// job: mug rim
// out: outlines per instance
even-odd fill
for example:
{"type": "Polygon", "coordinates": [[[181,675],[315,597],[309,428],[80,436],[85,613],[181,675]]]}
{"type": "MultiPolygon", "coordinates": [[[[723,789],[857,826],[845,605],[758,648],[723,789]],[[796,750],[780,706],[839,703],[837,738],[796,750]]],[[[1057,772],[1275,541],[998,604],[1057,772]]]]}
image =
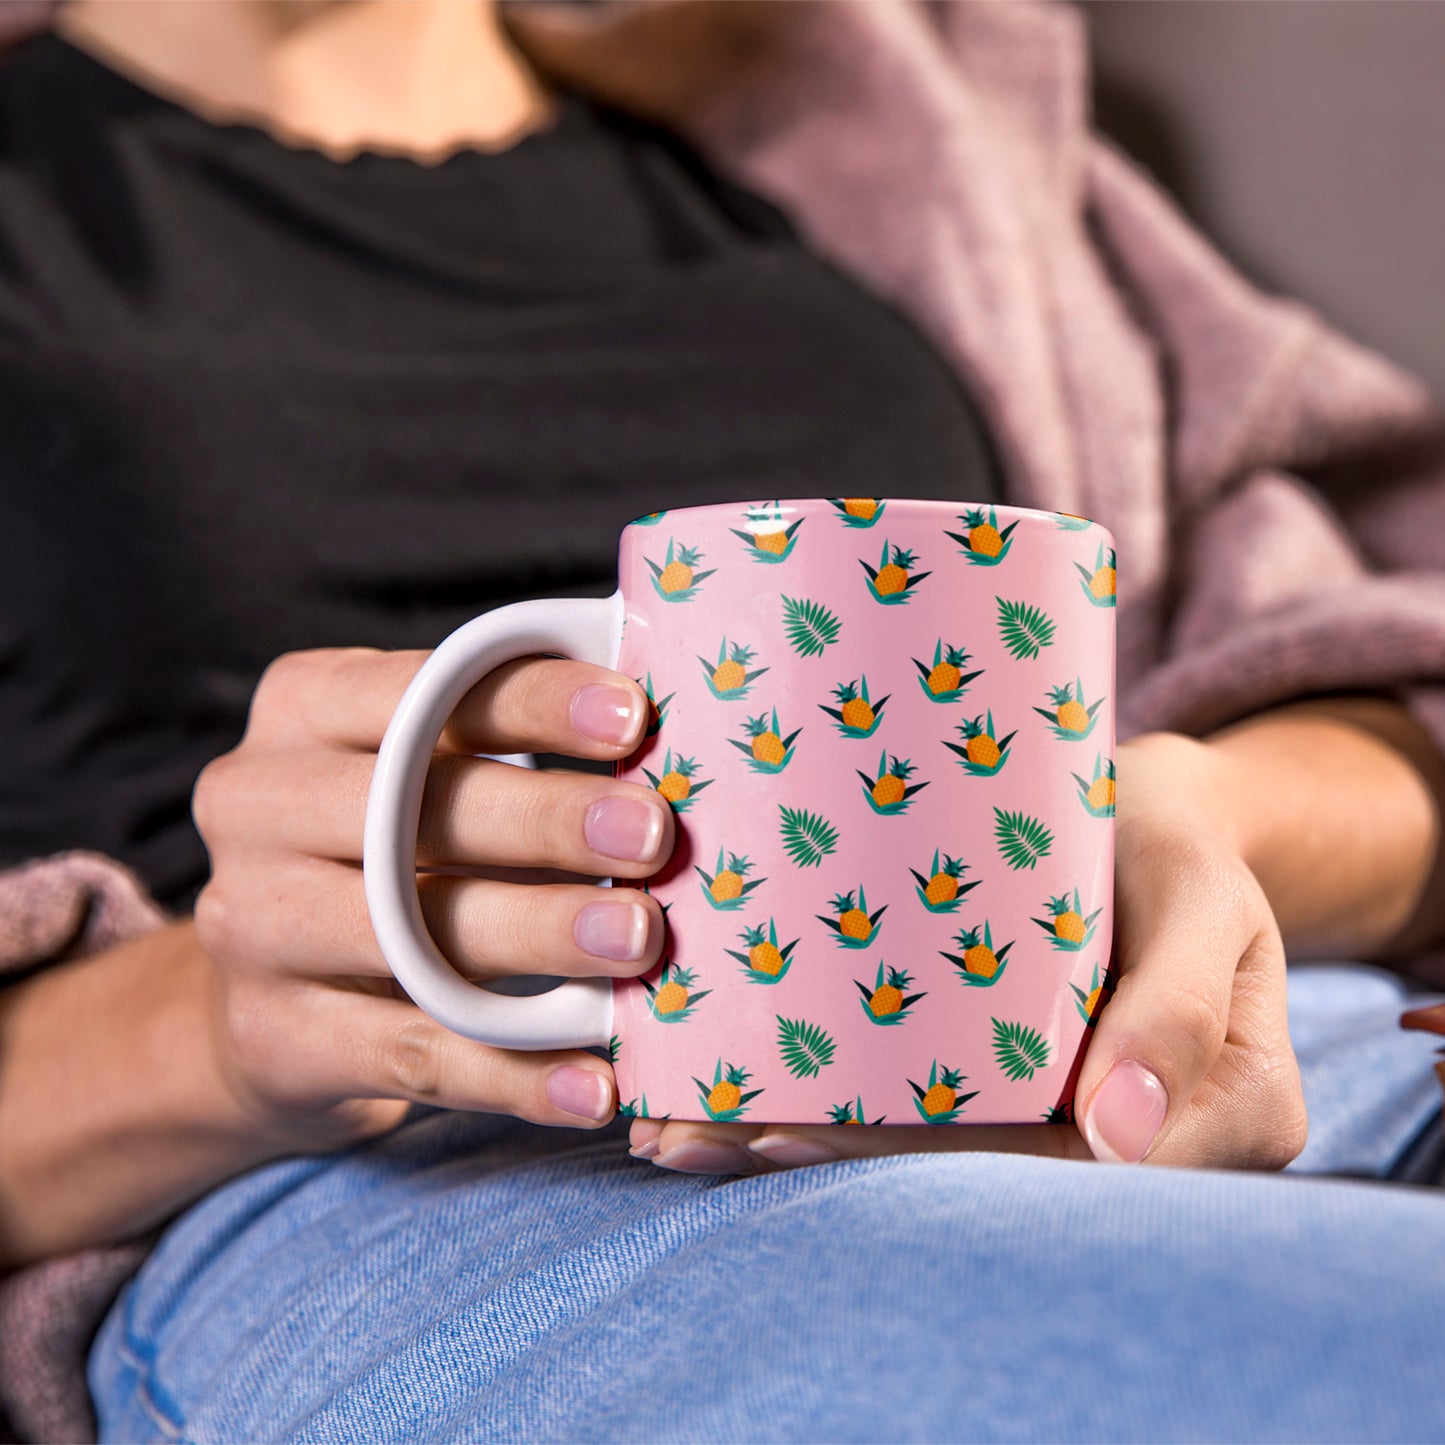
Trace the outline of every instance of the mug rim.
{"type": "MultiPolygon", "coordinates": [[[[1064,517],[1080,520],[1101,531],[1114,544],[1114,534],[1105,524],[1092,517],[1000,502],[957,499],[879,497],[878,501],[911,513],[937,513],[953,517],[969,509],[988,509],[1018,521],[1052,521],[1064,517]]],[[[630,519],[621,529],[624,533],[634,528],[648,529],[657,524],[644,519],[668,517],[707,519],[709,515],[724,515],[735,519],[739,510],[761,505],[756,498],[663,509],[630,519]]],[[[805,497],[779,499],[762,505],[781,512],[792,509],[804,515],[818,512],[843,498],[805,497]]]]}

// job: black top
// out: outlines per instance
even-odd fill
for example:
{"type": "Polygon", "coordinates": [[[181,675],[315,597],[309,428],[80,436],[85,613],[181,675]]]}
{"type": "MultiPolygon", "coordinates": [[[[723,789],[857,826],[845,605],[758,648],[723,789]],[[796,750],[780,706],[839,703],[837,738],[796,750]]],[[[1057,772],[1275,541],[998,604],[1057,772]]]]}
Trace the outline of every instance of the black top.
{"type": "Polygon", "coordinates": [[[614,587],[616,533],[635,514],[692,504],[787,495],[998,496],[996,468],[974,409],[949,370],[904,318],[809,253],[776,208],[722,180],[670,135],[571,98],[553,126],[498,154],[463,150],[436,166],[370,153],[341,164],[247,126],[210,124],[49,37],[0,66],[0,865],[72,846],[99,849],[133,865],[161,899],[184,905],[206,878],[206,854],[189,820],[189,795],[201,766],[239,740],[249,696],[265,663],[285,650],[324,645],[429,646],[476,612],[529,595],[604,595],[614,587]]]}

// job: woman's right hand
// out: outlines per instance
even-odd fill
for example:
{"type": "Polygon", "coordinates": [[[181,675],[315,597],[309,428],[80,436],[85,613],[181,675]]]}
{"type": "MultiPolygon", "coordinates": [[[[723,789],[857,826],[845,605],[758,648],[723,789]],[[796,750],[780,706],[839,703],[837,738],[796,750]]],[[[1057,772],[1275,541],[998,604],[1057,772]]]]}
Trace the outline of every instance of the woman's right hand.
{"type": "MultiPolygon", "coordinates": [[[[427,654],[340,648],[286,654],[270,666],[255,691],[243,740],[204,770],[194,791],[194,817],[212,858],[212,877],[196,902],[196,940],[216,965],[215,1044],[229,1086],[250,1118],[307,1149],[348,1143],[394,1126],[411,1102],[515,1115],[539,1123],[592,1128],[612,1118],[617,1098],[610,1064],[582,1050],[522,1052],[490,1047],[453,1034],[414,1006],[392,979],[371,929],[360,864],[366,801],[377,750],[393,710],[427,654]]],[[[646,971],[659,957],[664,931],[659,905],[639,888],[598,889],[577,876],[642,879],[659,869],[674,847],[672,810],[652,789],[595,774],[529,770],[473,755],[543,751],[604,760],[623,758],[638,746],[647,720],[648,700],[632,680],[595,665],[563,660],[525,660],[498,668],[467,695],[447,725],[429,774],[420,819],[418,857],[418,882],[423,915],[439,948],[460,972],[477,980],[527,974],[631,976],[646,971]]]]}

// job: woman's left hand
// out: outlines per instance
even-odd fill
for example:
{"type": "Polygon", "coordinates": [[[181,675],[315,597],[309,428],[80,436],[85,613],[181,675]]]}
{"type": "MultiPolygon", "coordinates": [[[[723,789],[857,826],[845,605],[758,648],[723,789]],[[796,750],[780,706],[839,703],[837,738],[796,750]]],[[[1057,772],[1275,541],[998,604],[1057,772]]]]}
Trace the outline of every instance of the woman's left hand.
{"type": "Polygon", "coordinates": [[[1285,960],[1280,931],[1261,886],[1243,859],[1227,780],[1208,746],[1175,734],[1149,734],[1120,746],[1117,756],[1116,887],[1113,965],[1118,985],[1095,1028],[1076,1089],[1078,1124],[857,1129],[787,1125],[755,1126],[637,1120],[630,1131],[634,1154],[671,1169],[705,1173],[737,1173],[869,1155],[931,1150],[978,1150],[1190,1166],[1279,1169],[1295,1158],[1306,1142],[1306,1111],[1287,1026],[1285,960]]]}

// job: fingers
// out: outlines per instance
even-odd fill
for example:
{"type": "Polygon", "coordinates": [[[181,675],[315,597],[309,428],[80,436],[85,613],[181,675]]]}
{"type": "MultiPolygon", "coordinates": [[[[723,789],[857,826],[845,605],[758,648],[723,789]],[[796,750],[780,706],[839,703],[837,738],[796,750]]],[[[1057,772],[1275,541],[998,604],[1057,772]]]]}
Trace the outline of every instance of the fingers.
{"type": "MultiPolygon", "coordinates": [[[[508,975],[631,976],[649,969],[661,955],[665,930],[659,904],[639,890],[566,883],[531,885],[468,877],[423,874],[417,881],[423,917],[437,947],[460,974],[479,979],[508,975]]],[[[246,887],[245,881],[221,879],[204,893],[203,922],[207,943],[223,956],[236,956],[239,940],[216,940],[217,912],[228,910],[245,921],[245,946],[260,964],[279,972],[315,977],[390,976],[371,924],[359,867],[316,861],[265,874],[264,897],[225,896],[224,890],[246,887]]]]}
{"type": "Polygon", "coordinates": [[[763,1169],[800,1167],[855,1158],[919,1152],[962,1152],[1015,1153],[1074,1159],[1089,1159],[1091,1150],[1072,1125],[974,1125],[954,1127],[888,1126],[855,1128],[833,1125],[719,1125],[698,1122],[637,1120],[631,1128],[632,1155],[682,1173],[741,1174],[763,1169]]]}
{"type": "Polygon", "coordinates": [[[354,1099],[399,1099],[445,1108],[508,1114],[542,1124],[591,1128],[609,1121],[615,1109],[615,1087],[610,1065],[582,1051],[521,1052],[489,1047],[453,1034],[410,1004],[368,993],[345,991],[326,986],[297,985],[290,988],[243,992],[239,1004],[228,1009],[232,1049],[250,1080],[262,1082],[272,1109],[308,1114],[354,1099]]]}
{"type": "MultiPolygon", "coordinates": [[[[641,739],[650,706],[634,680],[593,664],[564,660],[526,659],[498,667],[462,699],[438,745],[438,752],[479,753],[553,752],[575,757],[618,758],[632,751],[641,739]]],[[[357,648],[316,650],[287,654],[272,662],[255,690],[247,734],[276,746],[307,743],[375,753],[398,702],[428,654],[420,651],[387,652],[357,648]]]]}
{"type": "MultiPolygon", "coordinates": [[[[429,772],[419,824],[419,863],[553,867],[591,876],[645,877],[654,871],[673,849],[674,823],[671,807],[651,788],[590,774],[534,770],[472,757],[436,757],[429,772]]],[[[197,786],[192,808],[211,853],[290,850],[293,854],[352,862],[360,860],[367,798],[375,759],[365,753],[290,750],[249,752],[239,750],[210,764],[197,786]]]]}
{"type": "Polygon", "coordinates": [[[1118,988],[1099,1018],[1076,1088],[1080,1128],[1097,1158],[1114,1161],[1256,1162],[1256,1151],[1278,1153],[1266,1136],[1293,1137],[1293,1124],[1281,1130],[1279,1108],[1288,1109],[1286,1071],[1293,1066],[1284,1018],[1284,957],[1277,930],[1258,885],[1240,861],[1205,841],[1169,836],[1151,828],[1132,838],[1120,831],[1116,907],[1118,988]],[[1213,1139],[1209,1158],[1196,1157],[1204,1139],[1213,1139]],[[1268,1077],[1267,1099],[1255,1094],[1268,1077]]]}

